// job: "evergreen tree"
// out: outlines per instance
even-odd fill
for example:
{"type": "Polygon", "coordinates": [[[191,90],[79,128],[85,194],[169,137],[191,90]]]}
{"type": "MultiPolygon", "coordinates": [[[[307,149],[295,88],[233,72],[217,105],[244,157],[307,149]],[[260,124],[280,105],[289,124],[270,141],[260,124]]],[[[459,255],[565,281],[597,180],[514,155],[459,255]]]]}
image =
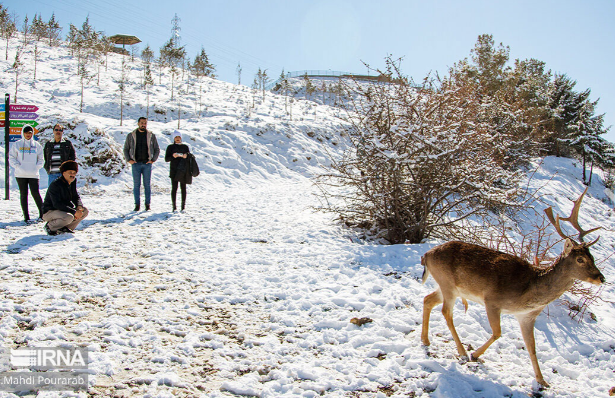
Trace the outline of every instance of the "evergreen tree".
{"type": "MultiPolygon", "coordinates": [[[[267,84],[269,83],[271,79],[269,77],[266,69],[261,72],[260,77],[260,82],[259,82],[262,92],[262,98],[264,101],[265,97],[265,92],[267,84]]],[[[260,67],[259,70],[260,72],[260,67]]]]}
{"type": "Polygon", "coordinates": [[[196,56],[194,61],[192,65],[192,69],[195,74],[198,78],[205,77],[215,77],[214,73],[215,69],[215,65],[211,64],[205,51],[203,47],[201,47],[201,52],[196,56]]]}
{"type": "Polygon", "coordinates": [[[146,117],[149,117],[149,102],[150,92],[149,87],[153,86],[154,82],[151,69],[151,64],[154,58],[154,54],[148,44],[141,54],[141,58],[143,63],[144,76],[143,74],[143,86],[146,91],[147,99],[147,104],[146,117]]]}
{"type": "Polygon", "coordinates": [[[58,45],[62,29],[58,23],[55,18],[55,13],[53,13],[50,19],[47,23],[47,29],[49,41],[50,46],[54,47],[58,45]]]}
{"type": "Polygon", "coordinates": [[[29,33],[30,32],[29,21],[27,14],[26,15],[22,24],[23,44],[24,48],[26,47],[28,43],[29,33]]]}
{"type": "Polygon", "coordinates": [[[8,9],[0,4],[0,33],[2,37],[6,40],[5,60],[8,60],[8,56],[9,40],[13,37],[17,30],[15,21],[9,14],[8,9]]]}
{"type": "Polygon", "coordinates": [[[78,28],[71,23],[70,25],[69,23],[69,31],[67,35],[66,40],[69,44],[69,47],[71,51],[71,56],[74,56],[76,50],[78,46],[78,28]]]}
{"type": "Polygon", "coordinates": [[[174,35],[163,46],[160,50],[160,59],[164,64],[166,66],[170,67],[171,77],[171,101],[174,97],[174,92],[175,78],[178,73],[178,65],[180,65],[186,54],[185,48],[178,46],[174,35]]]}
{"type": "Polygon", "coordinates": [[[303,77],[304,82],[305,96],[306,99],[309,99],[316,89],[311,80],[306,72],[303,77]]]}

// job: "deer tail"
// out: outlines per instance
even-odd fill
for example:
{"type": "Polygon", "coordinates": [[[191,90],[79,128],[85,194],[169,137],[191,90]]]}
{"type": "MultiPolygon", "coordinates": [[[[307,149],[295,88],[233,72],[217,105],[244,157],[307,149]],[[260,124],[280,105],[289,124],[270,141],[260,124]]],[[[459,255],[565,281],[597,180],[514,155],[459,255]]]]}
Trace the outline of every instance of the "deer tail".
{"type": "Polygon", "coordinates": [[[430,274],[428,269],[426,265],[426,261],[425,256],[422,256],[421,259],[421,263],[424,267],[424,269],[422,277],[422,284],[424,284],[428,278],[430,274]]]}

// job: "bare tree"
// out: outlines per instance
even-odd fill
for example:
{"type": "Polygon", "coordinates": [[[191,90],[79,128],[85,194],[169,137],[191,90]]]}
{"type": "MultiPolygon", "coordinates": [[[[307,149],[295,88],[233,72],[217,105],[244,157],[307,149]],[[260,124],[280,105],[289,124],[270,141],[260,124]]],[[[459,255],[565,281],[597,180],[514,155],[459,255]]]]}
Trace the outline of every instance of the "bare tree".
{"type": "Polygon", "coordinates": [[[23,50],[23,48],[22,47],[18,47],[16,51],[14,62],[12,65],[12,68],[15,74],[15,90],[14,103],[17,103],[18,94],[19,80],[19,75],[23,70],[23,64],[21,60],[21,54],[23,50]]]}
{"type": "Polygon", "coordinates": [[[398,62],[388,57],[386,71],[380,72],[381,80],[366,84],[349,84],[347,89],[352,93],[347,106],[349,127],[348,134],[352,149],[333,162],[330,172],[320,178],[323,195],[328,205],[325,209],[336,212],[347,224],[364,227],[393,243],[417,243],[468,217],[517,205],[515,200],[520,193],[518,185],[521,174],[503,169],[495,159],[497,148],[493,148],[490,139],[491,125],[474,119],[480,104],[468,100],[462,89],[444,84],[436,86],[427,81],[418,90],[400,72],[398,62]]]}
{"type": "Polygon", "coordinates": [[[122,57],[122,61],[121,65],[120,76],[118,79],[114,79],[115,83],[118,85],[118,89],[120,101],[120,127],[123,123],[123,110],[124,100],[126,95],[127,87],[129,80],[129,76],[130,68],[126,61],[126,57],[122,57]]]}
{"type": "Polygon", "coordinates": [[[42,20],[40,15],[35,14],[30,30],[32,34],[34,45],[34,52],[33,50],[34,58],[34,71],[33,80],[36,80],[37,64],[38,58],[40,54],[39,44],[41,40],[47,36],[47,26],[42,20]]]}

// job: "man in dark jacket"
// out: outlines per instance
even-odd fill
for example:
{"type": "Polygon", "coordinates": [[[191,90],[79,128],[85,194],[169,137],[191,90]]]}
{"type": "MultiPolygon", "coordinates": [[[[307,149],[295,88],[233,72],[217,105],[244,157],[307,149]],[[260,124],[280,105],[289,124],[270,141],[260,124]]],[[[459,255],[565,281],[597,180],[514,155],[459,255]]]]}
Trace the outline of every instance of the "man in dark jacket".
{"type": "Polygon", "coordinates": [[[45,231],[50,235],[56,235],[60,233],[72,233],[77,226],[89,213],[82,203],[76,187],[76,177],[78,170],[78,164],[74,161],[70,160],[63,163],[60,167],[61,176],[53,182],[48,188],[43,204],[43,219],[47,222],[44,227],[45,231]]]}
{"type": "Polygon", "coordinates": [[[132,166],[133,186],[133,192],[135,204],[135,211],[140,211],[140,198],[141,176],[143,176],[143,182],[145,194],[145,211],[150,210],[151,190],[151,182],[152,164],[159,158],[160,149],[156,137],[151,131],[147,130],[147,118],[141,116],[138,120],[138,128],[127,135],[124,147],[124,154],[125,160],[132,166]]]}
{"type": "Polygon", "coordinates": [[[63,137],[63,126],[59,124],[56,124],[53,129],[54,133],[54,139],[48,141],[44,147],[44,167],[48,174],[48,187],[54,181],[61,176],[60,169],[60,165],[67,160],[76,160],[75,149],[70,141],[63,137]]]}

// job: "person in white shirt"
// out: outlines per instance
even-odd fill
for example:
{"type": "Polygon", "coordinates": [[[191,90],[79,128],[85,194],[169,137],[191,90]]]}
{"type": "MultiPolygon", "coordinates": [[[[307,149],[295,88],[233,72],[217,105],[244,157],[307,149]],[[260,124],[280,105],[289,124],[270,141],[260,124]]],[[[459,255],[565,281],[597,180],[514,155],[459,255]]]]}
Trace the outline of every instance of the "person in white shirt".
{"type": "Polygon", "coordinates": [[[39,190],[39,170],[44,166],[44,154],[43,147],[33,138],[34,134],[33,126],[25,125],[22,129],[22,138],[14,143],[10,149],[9,154],[9,163],[14,169],[14,174],[18,184],[20,193],[20,200],[25,222],[30,224],[30,219],[28,207],[28,187],[39,211],[38,221],[42,220],[42,206],[43,202],[39,190]]]}

